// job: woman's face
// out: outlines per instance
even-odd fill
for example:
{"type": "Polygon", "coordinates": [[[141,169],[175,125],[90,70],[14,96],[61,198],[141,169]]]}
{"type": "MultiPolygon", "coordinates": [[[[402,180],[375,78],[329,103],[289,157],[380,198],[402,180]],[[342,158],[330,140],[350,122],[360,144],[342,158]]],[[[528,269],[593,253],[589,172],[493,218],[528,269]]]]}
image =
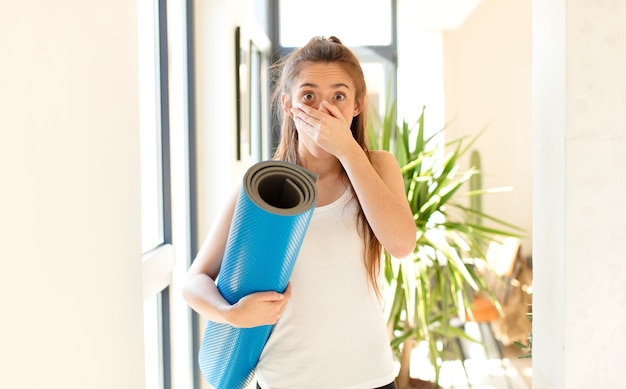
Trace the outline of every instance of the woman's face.
{"type": "Polygon", "coordinates": [[[323,106],[322,102],[326,101],[338,108],[348,125],[352,122],[353,117],[357,115],[361,112],[362,101],[358,101],[353,80],[343,68],[342,66],[336,63],[311,63],[304,66],[299,75],[293,84],[290,95],[283,98],[283,106],[287,114],[290,115],[289,109],[296,103],[299,103],[307,105],[321,111],[327,111],[323,106]]]}

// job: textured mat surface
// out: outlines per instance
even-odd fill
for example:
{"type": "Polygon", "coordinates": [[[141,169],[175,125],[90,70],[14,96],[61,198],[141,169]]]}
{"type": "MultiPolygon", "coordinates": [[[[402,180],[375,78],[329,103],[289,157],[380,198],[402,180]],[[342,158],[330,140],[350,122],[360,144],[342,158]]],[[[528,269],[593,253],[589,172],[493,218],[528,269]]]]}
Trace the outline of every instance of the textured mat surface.
{"type": "MultiPolygon", "coordinates": [[[[235,210],[217,285],[218,290],[229,303],[234,304],[241,298],[253,292],[273,290],[281,292],[286,288],[317,200],[316,176],[302,167],[281,161],[264,161],[254,165],[246,172],[235,210]]],[[[208,321],[199,353],[199,365],[204,378],[216,389],[243,389],[252,379],[254,370],[272,329],[270,325],[242,329],[208,321]]]]}

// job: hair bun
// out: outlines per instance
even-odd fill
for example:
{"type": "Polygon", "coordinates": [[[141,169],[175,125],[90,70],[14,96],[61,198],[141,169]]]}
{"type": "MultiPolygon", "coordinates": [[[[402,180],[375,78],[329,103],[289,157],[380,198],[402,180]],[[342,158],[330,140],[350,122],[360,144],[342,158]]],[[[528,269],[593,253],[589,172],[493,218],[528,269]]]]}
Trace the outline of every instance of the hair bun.
{"type": "Polygon", "coordinates": [[[342,44],[341,40],[338,38],[334,36],[324,37],[325,36],[320,36],[316,38],[320,41],[337,43],[338,44],[342,44]]]}

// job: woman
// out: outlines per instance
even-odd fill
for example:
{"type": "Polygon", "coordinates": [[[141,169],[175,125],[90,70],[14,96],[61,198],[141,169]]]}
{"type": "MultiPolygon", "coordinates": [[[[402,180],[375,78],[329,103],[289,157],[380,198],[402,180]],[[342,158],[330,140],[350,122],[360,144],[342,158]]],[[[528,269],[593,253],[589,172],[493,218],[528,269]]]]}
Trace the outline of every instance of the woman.
{"type": "Polygon", "coordinates": [[[335,37],[313,39],[305,46],[292,53],[278,67],[279,75],[274,95],[282,118],[281,139],[274,158],[298,164],[318,174],[318,202],[302,246],[288,287],[282,294],[273,291],[250,294],[232,306],[222,298],[215,286],[236,201],[236,192],[218,219],[190,269],[183,294],[191,307],[209,320],[241,327],[276,324],[256,368],[259,389],[295,388],[352,389],[395,388],[392,356],[379,298],[378,283],[382,247],[395,257],[405,257],[415,246],[415,224],[406,199],[400,169],[393,155],[383,151],[368,151],[366,135],[366,85],[361,67],[356,56],[335,37]]]}

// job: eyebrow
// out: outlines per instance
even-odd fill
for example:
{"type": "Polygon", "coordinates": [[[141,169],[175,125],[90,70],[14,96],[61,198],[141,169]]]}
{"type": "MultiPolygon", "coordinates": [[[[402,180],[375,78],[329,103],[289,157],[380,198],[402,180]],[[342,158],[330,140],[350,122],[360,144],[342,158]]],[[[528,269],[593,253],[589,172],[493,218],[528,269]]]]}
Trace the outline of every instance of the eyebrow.
{"type": "MultiPolygon", "coordinates": [[[[337,83],[332,85],[331,86],[331,87],[336,89],[341,87],[345,87],[346,89],[350,90],[350,88],[347,84],[343,83],[337,83]]],[[[318,85],[311,83],[302,83],[304,84],[300,84],[299,87],[300,89],[305,87],[316,88],[318,87],[318,85]]]]}

